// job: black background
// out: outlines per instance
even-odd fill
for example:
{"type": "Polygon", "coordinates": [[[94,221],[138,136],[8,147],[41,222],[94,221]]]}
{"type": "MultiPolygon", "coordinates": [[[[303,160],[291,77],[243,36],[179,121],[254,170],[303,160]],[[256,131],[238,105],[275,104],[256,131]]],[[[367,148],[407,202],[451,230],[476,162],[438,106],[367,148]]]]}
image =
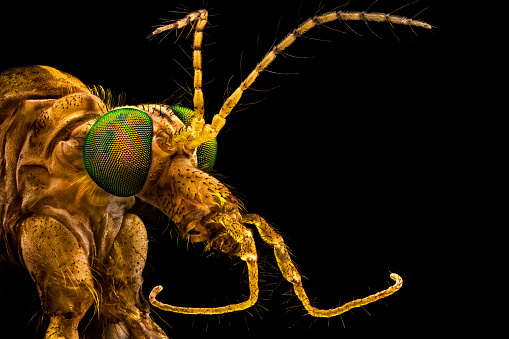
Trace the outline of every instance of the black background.
{"type": "MultiPolygon", "coordinates": [[[[262,288],[259,305],[244,312],[219,316],[188,316],[153,310],[153,316],[171,338],[270,338],[294,335],[310,338],[365,337],[392,332],[401,335],[421,334],[436,322],[428,312],[432,297],[424,290],[434,282],[432,256],[441,246],[440,238],[428,236],[448,224],[440,215],[448,206],[449,187],[443,186],[451,144],[445,135],[440,101],[453,77],[447,73],[450,46],[442,12],[435,1],[423,0],[394,13],[411,17],[428,7],[418,18],[438,27],[431,31],[390,26],[384,23],[331,23],[309,32],[287,50],[288,56],[280,55],[244,96],[238,108],[230,115],[219,139],[219,153],[215,169],[225,183],[233,186],[249,212],[260,214],[283,234],[306,281],[307,294],[321,307],[331,307],[388,287],[390,271],[400,274],[405,282],[400,292],[382,301],[332,319],[311,319],[275,267],[274,256],[258,237],[262,288]]],[[[227,90],[231,93],[274,43],[313,14],[333,10],[343,2],[297,1],[194,2],[184,1],[143,1],[114,6],[104,3],[81,3],[65,6],[16,4],[7,12],[3,10],[0,31],[2,46],[0,69],[31,64],[47,64],[72,74],[88,85],[99,84],[117,93],[126,92],[128,104],[180,101],[190,107],[191,96],[178,88],[192,86],[192,79],[179,65],[192,74],[191,39],[188,28],[166,38],[144,39],[162,19],[179,19],[192,9],[209,9],[209,24],[205,31],[203,53],[204,89],[208,118],[219,111],[227,90]]],[[[159,299],[175,305],[210,306],[239,301],[248,292],[244,267],[240,261],[202,252],[202,246],[179,242],[171,224],[149,206],[138,205],[135,211],[144,218],[151,237],[150,256],[145,275],[145,296],[155,284],[166,286],[159,299]]],[[[29,320],[38,307],[32,300],[35,290],[19,281],[12,288],[11,302],[20,298],[17,304],[0,305],[10,315],[0,318],[1,328],[16,328],[28,339],[36,329],[39,317],[29,320]]],[[[410,1],[389,0],[377,2],[369,11],[391,12],[410,1]]],[[[366,10],[372,1],[352,0],[345,10],[366,10]]]]}

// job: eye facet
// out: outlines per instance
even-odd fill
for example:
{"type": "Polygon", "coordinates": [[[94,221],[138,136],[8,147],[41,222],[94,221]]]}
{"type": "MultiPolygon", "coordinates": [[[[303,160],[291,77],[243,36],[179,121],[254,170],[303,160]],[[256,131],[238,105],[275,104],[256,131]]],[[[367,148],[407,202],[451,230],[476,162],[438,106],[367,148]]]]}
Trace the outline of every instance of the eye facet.
{"type": "MultiPolygon", "coordinates": [[[[203,171],[208,172],[212,170],[217,156],[217,140],[215,137],[213,140],[206,142],[202,144],[197,148],[198,168],[203,171]]],[[[194,116],[194,111],[188,108],[183,107],[179,106],[172,106],[171,108],[175,114],[186,126],[190,125],[194,116]]]]}
{"type": "Polygon", "coordinates": [[[85,139],[83,147],[83,157],[86,170],[95,183],[109,193],[122,197],[132,196],[139,192],[143,186],[148,175],[151,157],[152,127],[152,121],[143,111],[133,108],[120,108],[111,111],[103,116],[92,126],[85,139]]]}

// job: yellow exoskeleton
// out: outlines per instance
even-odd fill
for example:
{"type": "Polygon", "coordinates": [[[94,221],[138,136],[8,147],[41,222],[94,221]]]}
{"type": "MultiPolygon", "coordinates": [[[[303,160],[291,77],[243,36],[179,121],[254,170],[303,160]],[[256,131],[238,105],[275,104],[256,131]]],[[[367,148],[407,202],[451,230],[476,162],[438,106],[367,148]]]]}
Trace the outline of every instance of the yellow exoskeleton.
{"type": "Polygon", "coordinates": [[[272,246],[279,269],[311,316],[330,318],[389,296],[399,290],[404,281],[394,272],[389,277],[395,282],[389,288],[331,309],[321,309],[312,305],[303,287],[301,275],[295,267],[281,235],[259,215],[243,213],[236,198],[224,184],[207,172],[203,161],[215,146],[207,146],[201,154],[200,147],[213,142],[243,94],[278,55],[314,26],[337,20],[356,20],[382,22],[431,29],[428,23],[399,16],[379,13],[336,11],[314,16],[302,23],[271,49],[226,100],[208,125],[204,119],[204,102],[202,90],[202,48],[203,32],[208,20],[208,12],[202,8],[173,23],[156,29],[150,36],[194,24],[193,60],[194,76],[194,110],[186,110],[182,107],[147,104],[132,106],[110,107],[93,91],[73,76],[49,66],[33,66],[9,69],[0,74],[0,203],[2,258],[23,264],[37,285],[43,311],[51,319],[45,338],[78,338],[78,324],[93,303],[99,310],[103,338],[168,338],[149,315],[149,307],[141,294],[142,274],[147,257],[148,240],[144,224],[137,216],[126,212],[137,197],[160,209],[175,223],[182,238],[192,242],[204,242],[207,249],[237,257],[246,263],[250,294],[244,302],[205,308],[168,305],[156,298],[163,286],[156,286],[149,295],[150,304],[163,310],[189,314],[218,314],[248,309],[258,300],[258,259],[253,230],[259,233],[264,242],[272,246]]]}

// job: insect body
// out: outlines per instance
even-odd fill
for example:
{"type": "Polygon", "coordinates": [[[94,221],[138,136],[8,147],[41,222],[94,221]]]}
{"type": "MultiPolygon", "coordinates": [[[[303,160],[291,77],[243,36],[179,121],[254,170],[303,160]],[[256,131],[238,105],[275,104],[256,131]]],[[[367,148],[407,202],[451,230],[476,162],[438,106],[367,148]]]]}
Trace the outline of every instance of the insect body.
{"type": "Polygon", "coordinates": [[[139,217],[126,212],[133,204],[136,196],[163,211],[177,226],[181,237],[192,242],[204,242],[207,249],[238,257],[246,263],[250,294],[245,301],[235,304],[205,308],[168,305],[156,299],[162,287],[156,286],[148,296],[152,305],[167,311],[190,314],[218,314],[246,309],[256,303],[258,298],[258,258],[252,231],[247,225],[253,225],[264,241],[273,247],[278,266],[285,279],[292,284],[296,295],[310,315],[317,317],[332,317],[391,295],[402,286],[402,279],[396,274],[390,274],[395,284],[385,290],[331,309],[319,309],[312,305],[303,287],[301,276],[294,265],[282,237],[261,217],[255,214],[243,214],[236,199],[224,184],[206,172],[213,164],[216,149],[215,138],[244,92],[281,52],[307,31],[317,25],[334,20],[356,20],[379,21],[429,28],[426,23],[401,17],[377,13],[351,12],[330,12],[310,18],[294,30],[270,51],[225,102],[210,124],[205,124],[202,86],[201,49],[204,29],[208,18],[207,10],[199,10],[172,24],[157,29],[151,36],[195,23],[193,50],[194,84],[194,111],[180,107],[150,104],[134,106],[109,107],[79,80],[68,74],[47,66],[35,66],[11,69],[0,74],[0,211],[2,248],[4,257],[25,266],[37,286],[43,310],[50,320],[46,338],[78,338],[78,324],[93,303],[97,308],[101,324],[99,337],[168,338],[149,315],[149,308],[141,294],[142,274],[146,259],[148,242],[145,228],[139,217]]]}

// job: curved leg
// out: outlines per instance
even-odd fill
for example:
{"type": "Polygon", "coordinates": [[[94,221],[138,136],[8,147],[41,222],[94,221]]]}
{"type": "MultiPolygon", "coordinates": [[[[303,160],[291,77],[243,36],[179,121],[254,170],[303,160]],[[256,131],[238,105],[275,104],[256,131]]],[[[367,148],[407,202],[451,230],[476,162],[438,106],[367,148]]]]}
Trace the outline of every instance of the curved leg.
{"type": "Polygon", "coordinates": [[[140,218],[132,214],[125,214],[122,226],[114,241],[113,246],[105,263],[106,267],[106,274],[103,283],[103,301],[101,306],[100,315],[105,321],[103,333],[103,337],[112,338],[168,338],[155,322],[149,316],[149,306],[143,298],[141,286],[143,282],[142,274],[147,257],[148,241],[145,227],[140,218]]]}
{"type": "Polygon", "coordinates": [[[241,248],[237,255],[247,264],[249,280],[250,296],[246,301],[240,303],[227,305],[226,306],[210,308],[180,307],[162,303],[157,300],[156,299],[157,294],[161,292],[163,288],[162,286],[157,286],[151,291],[149,299],[152,304],[157,307],[166,311],[170,311],[178,313],[191,314],[220,314],[243,310],[252,306],[257,302],[259,290],[258,285],[258,274],[257,257],[255,244],[252,236],[252,232],[239,223],[234,223],[235,230],[242,234],[242,242],[240,242],[241,248]]]}
{"type": "Polygon", "coordinates": [[[309,299],[306,294],[301,281],[301,277],[294,265],[289,255],[285,244],[282,237],[262,218],[255,214],[243,215],[242,223],[247,223],[254,224],[257,228],[263,240],[274,247],[274,251],[277,262],[281,272],[286,280],[293,284],[294,290],[296,294],[309,314],[315,317],[331,317],[339,315],[346,312],[351,309],[356,307],[360,307],[386,297],[396,292],[402,285],[403,281],[399,275],[393,273],[389,276],[397,283],[387,289],[360,299],[357,299],[333,309],[319,309],[311,306],[309,299]]]}
{"type": "Polygon", "coordinates": [[[22,223],[20,231],[22,256],[24,263],[37,286],[44,313],[50,317],[50,324],[46,333],[46,339],[55,338],[78,339],[78,333],[77,328],[80,321],[93,302],[96,294],[93,284],[92,276],[88,260],[89,255],[79,243],[74,235],[60,222],[50,217],[42,215],[36,215],[27,219],[22,223]]]}

